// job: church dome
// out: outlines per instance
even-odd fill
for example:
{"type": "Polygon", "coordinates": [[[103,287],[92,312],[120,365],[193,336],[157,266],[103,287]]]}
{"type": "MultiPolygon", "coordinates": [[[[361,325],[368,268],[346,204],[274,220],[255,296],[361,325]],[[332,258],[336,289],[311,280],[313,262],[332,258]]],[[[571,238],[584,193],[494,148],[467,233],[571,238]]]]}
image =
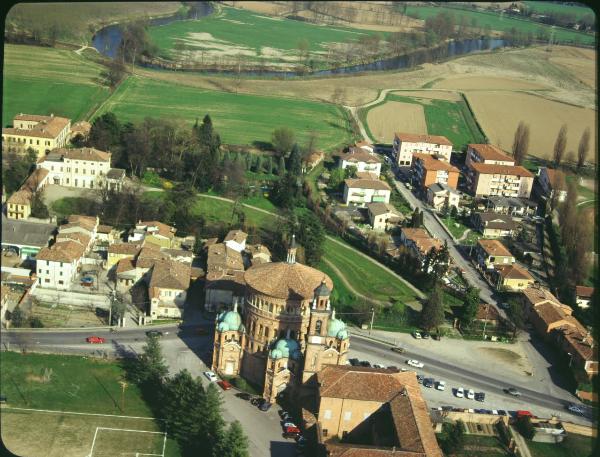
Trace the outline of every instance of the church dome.
{"type": "Polygon", "coordinates": [[[271,297],[283,299],[305,300],[314,298],[315,292],[322,284],[330,291],[333,289],[333,283],[330,277],[318,270],[308,266],[299,263],[277,262],[271,262],[253,266],[246,271],[244,275],[244,279],[247,285],[257,292],[271,297]]]}
{"type": "Polygon", "coordinates": [[[273,348],[270,352],[270,357],[275,359],[282,358],[291,358],[295,360],[299,359],[301,357],[301,353],[299,343],[295,340],[288,338],[283,338],[278,340],[275,344],[273,348]]]}
{"type": "Polygon", "coordinates": [[[235,310],[221,313],[217,319],[217,330],[221,332],[234,330],[239,331],[242,326],[242,322],[240,314],[235,310]]]}
{"type": "Polygon", "coordinates": [[[335,318],[335,309],[332,314],[332,318],[329,321],[327,329],[327,335],[330,337],[334,337],[343,340],[348,338],[348,332],[346,328],[346,324],[341,320],[335,318]]]}

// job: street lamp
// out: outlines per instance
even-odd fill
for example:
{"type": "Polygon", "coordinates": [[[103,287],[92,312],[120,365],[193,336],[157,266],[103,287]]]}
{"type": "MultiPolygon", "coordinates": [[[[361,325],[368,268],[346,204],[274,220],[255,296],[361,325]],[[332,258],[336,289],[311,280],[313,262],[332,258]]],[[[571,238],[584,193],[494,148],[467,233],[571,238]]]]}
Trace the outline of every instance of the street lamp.
{"type": "Polygon", "coordinates": [[[569,357],[569,365],[568,365],[570,369],[572,362],[572,353],[568,352],[567,354],[569,357]]]}
{"type": "Polygon", "coordinates": [[[122,390],[121,405],[121,409],[123,413],[124,411],[124,393],[127,386],[128,388],[128,385],[126,381],[122,380],[120,380],[119,383],[121,386],[122,390]]]}
{"type": "Polygon", "coordinates": [[[371,332],[373,328],[374,316],[374,307],[372,307],[371,310],[372,315],[371,318],[370,326],[369,335],[371,335],[371,332]]]}

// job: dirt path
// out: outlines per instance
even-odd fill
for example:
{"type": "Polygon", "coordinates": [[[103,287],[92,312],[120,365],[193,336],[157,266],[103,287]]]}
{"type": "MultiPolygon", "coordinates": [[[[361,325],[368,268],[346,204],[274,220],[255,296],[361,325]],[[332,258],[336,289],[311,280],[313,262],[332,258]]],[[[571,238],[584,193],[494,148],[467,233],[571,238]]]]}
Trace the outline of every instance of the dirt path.
{"type": "Polygon", "coordinates": [[[84,45],[82,47],[74,51],[76,54],[81,55],[81,51],[82,52],[86,49],[91,49],[97,52],[99,51],[95,48],[90,46],[84,45]]]}
{"type": "Polygon", "coordinates": [[[466,239],[468,235],[471,231],[471,229],[467,228],[464,232],[462,236],[458,239],[455,241],[458,243],[466,239]]]}

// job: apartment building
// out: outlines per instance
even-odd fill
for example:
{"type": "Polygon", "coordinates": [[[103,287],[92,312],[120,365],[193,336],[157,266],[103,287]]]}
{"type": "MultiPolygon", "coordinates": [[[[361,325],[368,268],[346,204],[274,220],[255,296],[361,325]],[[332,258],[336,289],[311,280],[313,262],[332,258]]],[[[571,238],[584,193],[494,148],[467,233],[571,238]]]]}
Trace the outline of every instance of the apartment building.
{"type": "Polygon", "coordinates": [[[403,166],[410,166],[412,163],[413,154],[418,153],[432,155],[445,162],[450,162],[452,148],[452,144],[446,137],[442,136],[422,134],[400,133],[395,133],[393,145],[393,155],[398,165],[403,166]]]}
{"type": "Polygon", "coordinates": [[[502,266],[513,265],[515,262],[515,258],[505,246],[500,241],[491,239],[479,239],[475,249],[475,254],[479,268],[483,270],[491,270],[498,266],[502,266]]]}
{"type": "Polygon", "coordinates": [[[458,183],[458,178],[460,173],[458,169],[447,162],[427,154],[414,153],[411,169],[413,173],[412,178],[415,185],[419,186],[424,190],[431,185],[437,183],[444,184],[456,190],[458,183]]]}
{"type": "Polygon", "coordinates": [[[68,290],[72,281],[76,279],[81,260],[85,252],[86,248],[85,244],[74,240],[68,239],[66,240],[58,241],[50,247],[44,247],[37,253],[36,262],[37,277],[39,287],[61,290],[68,290]]]}
{"type": "Polygon", "coordinates": [[[446,204],[449,207],[455,207],[459,210],[460,199],[460,195],[457,190],[443,183],[434,183],[427,187],[427,201],[429,205],[433,206],[435,210],[440,211],[446,204]]]}
{"type": "Polygon", "coordinates": [[[354,166],[358,172],[365,172],[370,173],[378,177],[380,177],[382,161],[379,155],[372,152],[372,148],[369,149],[365,146],[361,147],[355,146],[351,146],[347,152],[343,153],[339,156],[339,167],[345,169],[351,166],[354,166]]]}
{"type": "Polygon", "coordinates": [[[31,214],[31,206],[33,195],[36,192],[44,188],[48,181],[48,172],[45,170],[35,170],[27,179],[20,189],[11,195],[6,202],[6,211],[8,219],[28,219],[31,214]]]}
{"type": "Polygon", "coordinates": [[[25,114],[21,113],[14,117],[12,127],[2,129],[2,153],[10,153],[25,154],[29,148],[33,149],[40,158],[55,148],[65,147],[70,137],[71,120],[67,118],[56,116],[52,114],[49,116],[25,114]]]}
{"type": "Polygon", "coordinates": [[[363,178],[354,178],[344,180],[344,193],[343,195],[344,203],[348,205],[349,203],[357,204],[364,207],[367,203],[378,202],[389,203],[391,194],[391,189],[387,183],[379,179],[363,178]]]}
{"type": "Polygon", "coordinates": [[[521,166],[516,166],[489,164],[475,162],[470,164],[470,170],[466,177],[472,194],[477,197],[497,196],[512,197],[522,197],[527,199],[530,197],[534,178],[533,174],[521,166]]]}
{"type": "Polygon", "coordinates": [[[465,163],[467,167],[471,167],[472,164],[476,163],[480,163],[494,165],[499,165],[514,166],[515,162],[514,159],[501,149],[494,145],[488,144],[467,144],[467,153],[465,163]]]}
{"type": "Polygon", "coordinates": [[[111,172],[119,174],[119,170],[124,174],[124,170],[119,169],[111,169],[111,153],[98,150],[94,148],[83,148],[73,149],[59,148],[52,151],[47,155],[39,159],[38,158],[37,169],[46,169],[49,173],[48,181],[53,184],[70,187],[85,188],[94,189],[107,187],[107,177],[111,172]]]}

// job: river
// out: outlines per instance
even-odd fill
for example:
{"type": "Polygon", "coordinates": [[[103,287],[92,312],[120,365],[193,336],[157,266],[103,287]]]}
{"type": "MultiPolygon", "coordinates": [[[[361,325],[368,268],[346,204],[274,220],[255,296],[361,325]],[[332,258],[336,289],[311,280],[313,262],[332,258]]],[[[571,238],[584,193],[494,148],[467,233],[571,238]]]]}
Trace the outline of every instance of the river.
{"type": "MultiPolygon", "coordinates": [[[[311,76],[315,77],[375,71],[406,69],[425,63],[432,62],[476,52],[496,49],[506,46],[505,40],[493,38],[480,38],[478,39],[469,39],[449,42],[432,49],[415,51],[408,54],[379,60],[370,63],[350,65],[333,69],[327,69],[301,73],[293,71],[241,71],[244,76],[258,76],[292,78],[303,76],[311,76]]],[[[121,25],[115,24],[103,28],[96,33],[92,40],[92,46],[104,55],[114,59],[122,39],[122,32],[121,25]]],[[[231,70],[215,69],[182,68],[177,71],[193,71],[202,73],[221,74],[229,74],[238,73],[231,70]]],[[[165,25],[181,19],[175,16],[150,19],[150,26],[165,25]]],[[[212,13],[212,8],[208,3],[200,15],[205,16],[212,13]]],[[[164,69],[162,66],[145,63],[141,64],[146,67],[164,69]]]]}

